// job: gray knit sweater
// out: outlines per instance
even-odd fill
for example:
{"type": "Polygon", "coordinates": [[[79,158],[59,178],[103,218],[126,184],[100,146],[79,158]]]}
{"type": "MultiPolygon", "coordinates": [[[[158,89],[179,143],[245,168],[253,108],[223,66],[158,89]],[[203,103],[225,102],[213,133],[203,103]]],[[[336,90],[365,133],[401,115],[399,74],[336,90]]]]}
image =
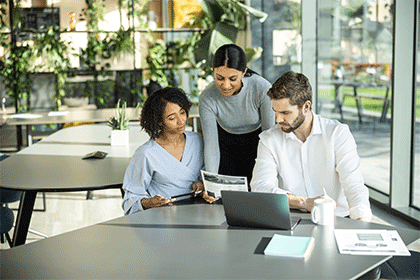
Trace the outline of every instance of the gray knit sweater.
{"type": "Polygon", "coordinates": [[[267,80],[255,73],[251,76],[242,78],[243,86],[238,95],[227,97],[222,95],[215,81],[212,82],[204,89],[199,98],[199,112],[203,131],[204,145],[204,154],[205,166],[207,171],[217,173],[219,168],[220,154],[218,139],[217,122],[226,131],[233,134],[243,134],[252,132],[261,127],[263,131],[268,129],[275,124],[275,116],[270,98],[266,94],[272,85],[267,80]]]}

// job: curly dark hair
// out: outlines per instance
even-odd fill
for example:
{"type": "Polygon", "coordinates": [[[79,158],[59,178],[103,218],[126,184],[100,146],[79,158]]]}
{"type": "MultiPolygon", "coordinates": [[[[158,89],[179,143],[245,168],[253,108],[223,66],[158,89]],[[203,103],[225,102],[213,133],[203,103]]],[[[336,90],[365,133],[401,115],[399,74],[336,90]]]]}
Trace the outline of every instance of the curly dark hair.
{"type": "Polygon", "coordinates": [[[188,117],[189,110],[192,104],[188,99],[185,93],[182,89],[170,87],[166,87],[158,90],[149,96],[144,103],[142,108],[140,121],[140,125],[149,135],[151,139],[156,139],[163,135],[164,127],[163,120],[163,116],[166,106],[168,102],[177,104],[186,111],[188,117]]]}
{"type": "Polygon", "coordinates": [[[268,91],[267,94],[270,98],[276,100],[285,98],[289,98],[290,105],[297,105],[300,109],[304,105],[306,101],[312,101],[312,88],[308,79],[305,75],[300,73],[296,73],[292,71],[288,71],[276,80],[268,91]]]}

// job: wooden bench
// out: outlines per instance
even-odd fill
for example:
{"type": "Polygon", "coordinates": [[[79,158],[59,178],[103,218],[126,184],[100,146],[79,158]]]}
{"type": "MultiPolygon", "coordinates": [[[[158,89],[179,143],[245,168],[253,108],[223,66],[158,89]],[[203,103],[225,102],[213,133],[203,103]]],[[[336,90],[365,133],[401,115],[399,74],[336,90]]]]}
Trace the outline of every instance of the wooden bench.
{"type": "Polygon", "coordinates": [[[359,82],[355,82],[346,84],[348,86],[353,86],[353,93],[343,94],[342,105],[346,97],[351,97],[355,98],[357,110],[358,114],[359,122],[362,123],[363,112],[363,108],[362,99],[366,99],[381,100],[384,102],[383,105],[380,120],[380,122],[385,122],[386,118],[387,112],[389,108],[391,100],[389,95],[390,87],[390,83],[375,85],[377,84],[366,84],[359,82]],[[368,94],[358,93],[358,88],[365,88],[368,87],[385,87],[386,91],[385,96],[381,96],[368,94]]]}

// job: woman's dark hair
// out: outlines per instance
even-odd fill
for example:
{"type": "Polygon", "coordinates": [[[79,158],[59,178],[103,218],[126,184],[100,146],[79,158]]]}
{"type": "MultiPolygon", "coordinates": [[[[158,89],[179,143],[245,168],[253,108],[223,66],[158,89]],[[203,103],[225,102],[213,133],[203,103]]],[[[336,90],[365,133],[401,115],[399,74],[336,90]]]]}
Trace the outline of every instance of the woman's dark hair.
{"type": "Polygon", "coordinates": [[[142,108],[140,121],[140,125],[149,135],[151,139],[156,139],[163,135],[164,127],[163,120],[163,116],[167,103],[174,103],[178,105],[186,111],[188,118],[188,113],[190,108],[192,104],[188,99],[185,93],[182,89],[170,87],[166,87],[158,90],[149,96],[144,103],[142,108]]]}
{"type": "Polygon", "coordinates": [[[312,88],[308,79],[305,75],[300,73],[296,73],[292,71],[288,71],[280,77],[273,83],[271,88],[268,90],[267,95],[272,99],[277,100],[285,98],[289,98],[290,105],[297,105],[300,109],[304,105],[306,101],[312,101],[312,88]]]}
{"type": "Polygon", "coordinates": [[[213,59],[213,63],[212,65],[213,69],[221,66],[225,66],[229,68],[232,68],[237,70],[243,72],[247,69],[245,76],[250,76],[257,73],[247,67],[246,62],[246,57],[245,53],[242,48],[234,44],[225,44],[218,48],[215,53],[213,59]]]}

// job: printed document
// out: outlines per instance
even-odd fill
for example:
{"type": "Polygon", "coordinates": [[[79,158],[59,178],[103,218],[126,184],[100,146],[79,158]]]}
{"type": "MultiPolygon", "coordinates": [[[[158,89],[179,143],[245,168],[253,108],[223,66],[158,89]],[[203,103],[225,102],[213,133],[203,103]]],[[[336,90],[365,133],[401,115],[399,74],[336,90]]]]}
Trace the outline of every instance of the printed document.
{"type": "Polygon", "coordinates": [[[335,229],[334,231],[337,244],[341,254],[364,255],[390,255],[409,256],[411,255],[401,238],[396,230],[370,230],[348,229],[335,229]]]}
{"type": "Polygon", "coordinates": [[[221,175],[201,170],[203,181],[204,186],[207,192],[213,193],[214,197],[221,197],[221,190],[240,191],[248,192],[248,187],[247,178],[245,177],[233,176],[221,175]]]}

